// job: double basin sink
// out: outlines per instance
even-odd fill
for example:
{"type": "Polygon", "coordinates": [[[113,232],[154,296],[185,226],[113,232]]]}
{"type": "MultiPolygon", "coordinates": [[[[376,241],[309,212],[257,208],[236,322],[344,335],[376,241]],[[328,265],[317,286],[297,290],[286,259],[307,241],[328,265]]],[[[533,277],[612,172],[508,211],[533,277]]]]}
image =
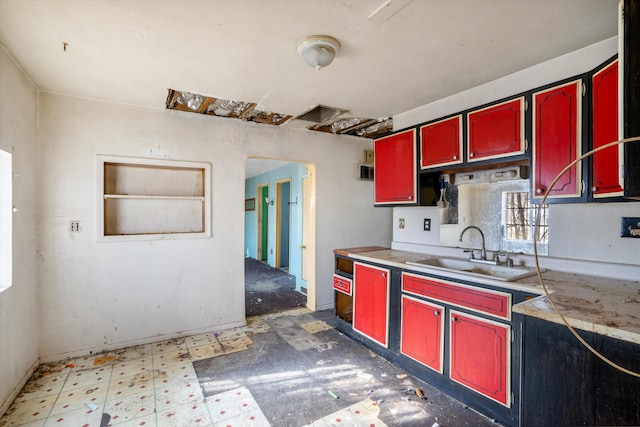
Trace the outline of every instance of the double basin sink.
{"type": "Polygon", "coordinates": [[[517,266],[510,267],[505,265],[500,265],[477,263],[462,259],[450,258],[440,257],[442,258],[431,258],[415,261],[406,261],[406,264],[429,268],[436,270],[451,272],[490,279],[509,282],[533,275],[537,274],[537,270],[533,267],[517,266]]]}

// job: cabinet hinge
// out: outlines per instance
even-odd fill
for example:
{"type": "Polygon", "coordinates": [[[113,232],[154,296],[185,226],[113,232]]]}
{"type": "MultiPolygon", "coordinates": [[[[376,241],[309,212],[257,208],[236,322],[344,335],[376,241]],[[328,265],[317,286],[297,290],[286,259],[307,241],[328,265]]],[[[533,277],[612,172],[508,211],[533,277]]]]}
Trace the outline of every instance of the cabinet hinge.
{"type": "Polygon", "coordinates": [[[515,340],[515,334],[513,330],[511,330],[511,342],[514,342],[515,340]]]}
{"type": "Polygon", "coordinates": [[[515,396],[513,392],[511,394],[511,404],[513,405],[515,402],[515,396]]]}
{"type": "Polygon", "coordinates": [[[582,96],[585,96],[586,92],[586,84],[584,83],[582,83],[582,96]]]}
{"type": "Polygon", "coordinates": [[[526,98],[524,101],[524,111],[528,111],[528,101],[526,98]]]}
{"type": "Polygon", "coordinates": [[[583,180],[581,180],[581,195],[583,195],[585,190],[585,181],[583,180]]]}
{"type": "Polygon", "coordinates": [[[525,142],[524,140],[525,144],[524,151],[527,152],[529,148],[528,145],[529,145],[528,141],[529,140],[525,138],[525,142]]]}

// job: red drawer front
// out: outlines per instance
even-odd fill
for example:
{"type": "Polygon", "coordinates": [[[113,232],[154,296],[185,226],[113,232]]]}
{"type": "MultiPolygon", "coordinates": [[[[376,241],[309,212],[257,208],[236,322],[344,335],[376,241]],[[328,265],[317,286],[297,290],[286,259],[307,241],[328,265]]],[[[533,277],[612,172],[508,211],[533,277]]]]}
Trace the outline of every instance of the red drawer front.
{"type": "Polygon", "coordinates": [[[334,274],[333,279],[333,290],[339,291],[348,295],[352,295],[352,280],[347,278],[342,277],[334,274]]]}
{"type": "Polygon", "coordinates": [[[402,291],[423,296],[454,305],[467,308],[479,312],[505,319],[510,320],[511,316],[511,294],[496,291],[482,290],[475,287],[467,286],[409,274],[403,273],[402,280],[402,291]]]}

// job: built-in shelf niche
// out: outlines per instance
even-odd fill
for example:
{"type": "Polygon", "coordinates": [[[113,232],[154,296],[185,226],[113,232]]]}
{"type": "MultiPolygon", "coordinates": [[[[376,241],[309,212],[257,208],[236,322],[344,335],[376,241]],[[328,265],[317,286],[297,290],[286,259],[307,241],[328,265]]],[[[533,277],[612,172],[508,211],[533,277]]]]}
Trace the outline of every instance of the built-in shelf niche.
{"type": "Polygon", "coordinates": [[[210,167],[208,163],[174,161],[168,160],[123,158],[119,157],[99,156],[101,206],[100,237],[107,239],[130,238],[145,239],[193,237],[205,237],[210,235],[210,202],[209,197],[210,167]]]}

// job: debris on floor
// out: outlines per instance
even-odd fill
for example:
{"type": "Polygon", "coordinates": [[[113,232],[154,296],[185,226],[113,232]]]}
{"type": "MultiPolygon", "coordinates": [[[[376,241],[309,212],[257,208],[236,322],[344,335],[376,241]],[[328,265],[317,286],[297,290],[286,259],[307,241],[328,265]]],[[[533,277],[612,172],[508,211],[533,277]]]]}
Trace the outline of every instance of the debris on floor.
{"type": "Polygon", "coordinates": [[[332,329],[334,329],[325,322],[320,320],[317,321],[311,322],[300,325],[304,330],[312,334],[323,331],[332,329]]]}
{"type": "Polygon", "coordinates": [[[105,427],[110,425],[256,425],[285,427],[343,425],[388,426],[428,426],[471,425],[479,427],[491,427],[495,424],[429,385],[418,380],[388,361],[333,329],[320,333],[309,333],[302,325],[332,325],[332,312],[313,312],[303,308],[247,319],[247,326],[178,338],[44,364],[39,367],[0,421],[0,427],[15,425],[91,425],[105,427]],[[92,366],[95,360],[101,362],[99,366],[92,366]]]}

